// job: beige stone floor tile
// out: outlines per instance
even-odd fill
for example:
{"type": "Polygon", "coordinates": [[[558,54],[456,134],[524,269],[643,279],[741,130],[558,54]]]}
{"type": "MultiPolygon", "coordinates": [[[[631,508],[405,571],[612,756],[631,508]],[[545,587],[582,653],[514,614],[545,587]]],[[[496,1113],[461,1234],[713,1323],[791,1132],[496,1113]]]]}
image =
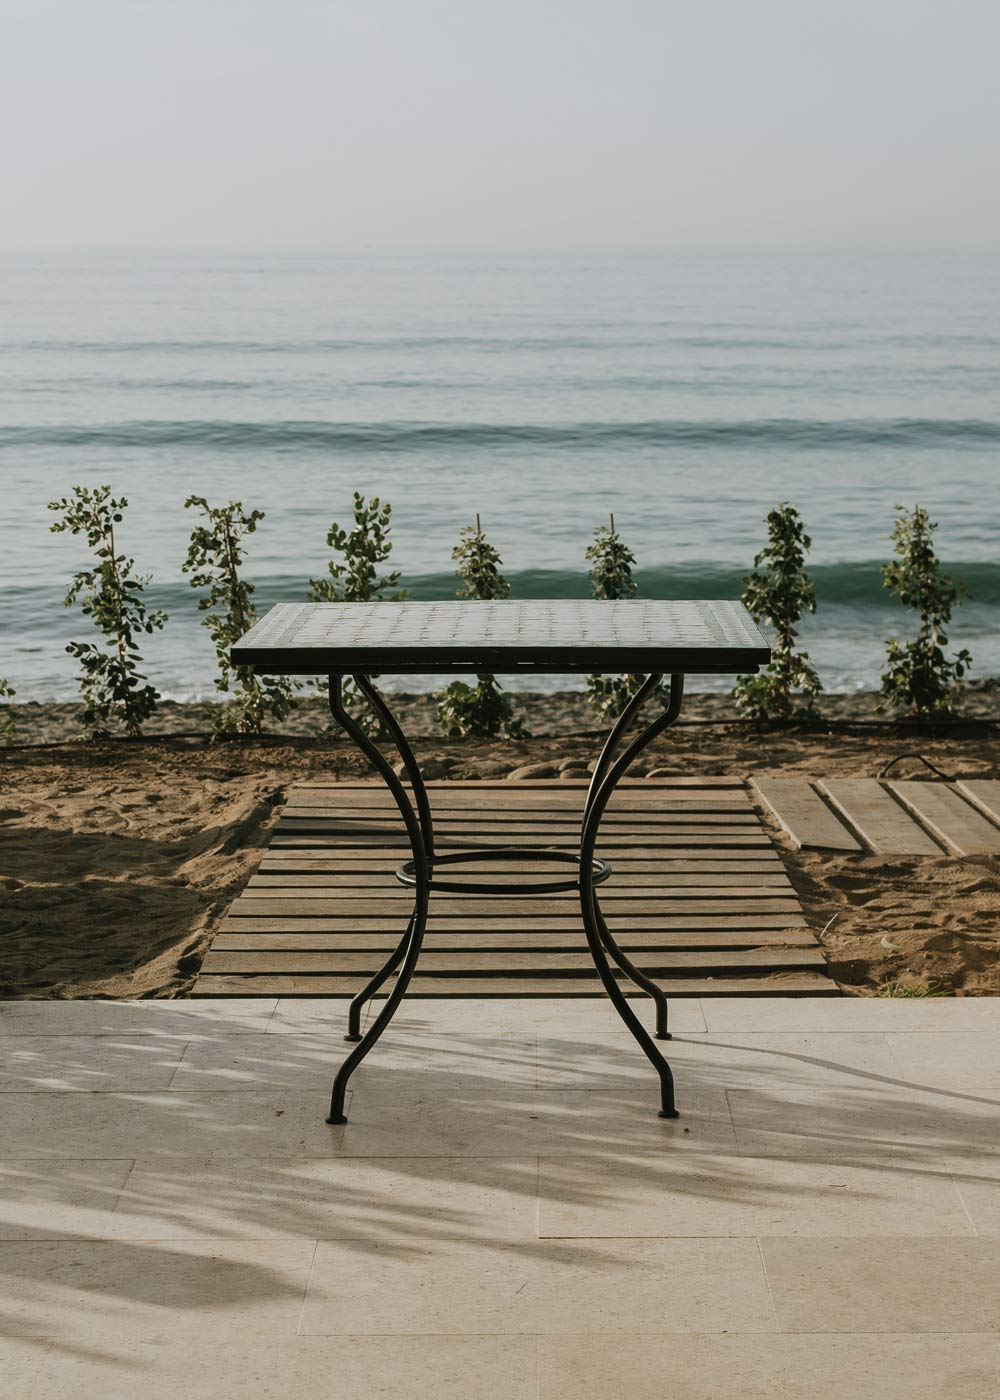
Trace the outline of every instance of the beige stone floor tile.
{"type": "Polygon", "coordinates": [[[851,1154],[878,1151],[922,1153],[951,1157],[968,1153],[1000,1153],[1000,1088],[980,1091],[916,1090],[904,1082],[869,1087],[777,1086],[771,1090],[730,1091],[728,1097],[740,1151],[758,1154],[784,1153],[790,1156],[851,1154]]]}
{"type": "Polygon", "coordinates": [[[267,1025],[267,1033],[277,1035],[290,1034],[316,1033],[340,1039],[347,1030],[349,998],[344,997],[278,998],[274,1013],[267,1025]]]}
{"type": "Polygon", "coordinates": [[[836,1033],[924,1031],[928,1032],[976,1029],[1000,1031],[1000,997],[925,998],[841,997],[705,998],[702,1003],[708,1031],[767,1032],[771,1031],[826,1032],[836,1033]]]}
{"type": "Polygon", "coordinates": [[[775,1327],[756,1242],[749,1240],[632,1240],[536,1242],[529,1244],[437,1242],[422,1248],[394,1243],[319,1242],[299,1325],[302,1334],[403,1333],[558,1333],[578,1331],[583,1323],[591,1333],[636,1330],[769,1332],[775,1327]]]}
{"type": "Polygon", "coordinates": [[[51,1344],[45,1339],[26,1339],[0,1336],[0,1394],[4,1400],[31,1400],[36,1393],[35,1388],[38,1376],[49,1353],[51,1344]]]}
{"type": "Polygon", "coordinates": [[[167,1334],[157,1341],[127,1339],[111,1348],[106,1343],[100,1354],[52,1352],[30,1400],[537,1400],[537,1342],[534,1338],[489,1336],[389,1337],[205,1337],[187,1340],[180,1347],[167,1334]]]}
{"type": "MultiPolygon", "coordinates": [[[[876,1082],[899,1079],[899,1068],[883,1035],[876,1033],[849,1035],[813,1035],[801,1033],[678,1035],[669,1041],[658,1043],[674,1070],[678,1085],[729,1089],[795,1084],[867,1085],[872,1075],[876,1082]]],[[[650,1065],[636,1042],[616,1036],[592,1033],[578,1036],[540,1035],[538,1045],[538,1079],[541,1086],[602,1089],[648,1077],[650,1065]]]]}
{"type": "Polygon", "coordinates": [[[1000,1023],[997,1028],[991,1031],[955,1031],[943,1037],[936,1033],[906,1032],[888,1035],[887,1041],[899,1065],[901,1076],[921,1086],[966,1089],[1000,1087],[1000,1023]]]}
{"type": "Polygon", "coordinates": [[[77,1161],[44,1158],[36,1160],[0,1160],[0,1240],[101,1238],[133,1165],[130,1159],[92,1159],[77,1161]]]}
{"type": "Polygon", "coordinates": [[[516,1033],[467,1030],[459,1036],[445,1032],[430,1032],[399,1027],[393,1022],[352,1076],[351,1089],[378,1097],[388,1103],[406,1103],[417,1099],[478,1099],[481,1095],[495,1092],[508,1093],[514,1088],[535,1088],[537,1079],[537,1035],[531,1027],[516,1033]]]}
{"type": "MultiPolygon", "coordinates": [[[[460,1094],[474,1098],[489,1092],[508,1092],[511,1084],[535,1087],[535,1033],[510,1036],[465,1032],[460,1037],[401,1030],[392,1025],[354,1072],[350,1087],[393,1103],[460,1094]]],[[[277,1089],[312,1090],[329,1095],[335,1075],[353,1047],[339,1036],[288,1033],[281,1035],[242,1036],[190,1044],[169,1087],[173,1090],[277,1089]]]]}
{"type": "Polygon", "coordinates": [[[100,1000],[0,1000],[0,1035],[118,1035],[125,1034],[180,1035],[185,1039],[203,1035],[240,1034],[265,1031],[277,1003],[275,998],[157,999],[116,1002],[100,1000]]]}
{"type": "Polygon", "coordinates": [[[185,1041],[175,1037],[167,1040],[152,1036],[112,1036],[72,1035],[66,1036],[0,1036],[0,1092],[157,1090],[169,1086],[185,1048],[185,1041]]]}
{"type": "Polygon", "coordinates": [[[393,1239],[420,1247],[439,1239],[536,1237],[537,1158],[458,1159],[425,1157],[414,1158],[165,1159],[138,1161],[107,1227],[108,1239],[231,1238],[301,1238],[393,1239]]]}
{"type": "MultiPolygon", "coordinates": [[[[579,998],[405,998],[391,1025],[412,1030],[517,1034],[526,1030],[540,1033],[560,1033],[586,1030],[613,1031],[626,1035],[630,1034],[607,997],[579,998]]],[[[670,1002],[671,1030],[699,1032],[707,1028],[698,998],[678,998],[670,1002]]],[[[281,1000],[270,1028],[276,1032],[294,1019],[310,1016],[302,1000],[297,1003],[281,1000]]],[[[630,998],[630,1005],[651,1032],[655,1021],[651,1000],[643,998],[630,998]]],[[[342,1011],[334,1009],[334,1016],[346,1018],[346,1001],[342,1011]]],[[[368,1006],[379,1008],[377,1001],[368,1006]]]]}
{"type": "Polygon", "coordinates": [[[351,1047],[338,1035],[281,1035],[252,1034],[190,1043],[170,1084],[171,1091],[180,1092],[197,1091],[254,1090],[261,1092],[289,1089],[329,1096],[334,1077],[351,1047]]]}
{"type": "Polygon", "coordinates": [[[655,1079],[644,1087],[591,1093],[562,1090],[537,1091],[512,1089],[508,1094],[391,1105],[358,1089],[352,1099],[340,1151],[349,1156],[488,1156],[577,1154],[603,1156],[613,1160],[620,1152],[722,1148],[735,1149],[736,1143],[723,1091],[684,1091],[678,1100],[682,1117],[671,1121],[658,1118],[658,1083],[655,1079]]]}
{"type": "Polygon", "coordinates": [[[853,1240],[762,1239],[761,1248],[780,1331],[788,1332],[1000,1332],[1000,1239],[968,1238],[853,1240]]]}
{"type": "Polygon", "coordinates": [[[268,1332],[293,1336],[315,1248],[312,1241],[228,1241],[114,1242],[37,1242],[0,1244],[0,1315],[3,1331],[12,1336],[33,1336],[94,1346],[107,1338],[167,1335],[174,1340],[242,1332],[268,1332]]]}
{"type": "Polygon", "coordinates": [[[335,1155],[344,1129],[324,1123],[330,1100],[324,1092],[298,1093],[283,1089],[266,1092],[171,1092],[119,1094],[27,1093],[0,1095],[0,1141],[4,1158],[63,1157],[137,1157],[145,1155],[224,1156],[335,1155]]]}
{"type": "Polygon", "coordinates": [[[949,1165],[960,1196],[977,1232],[985,1236],[1000,1236],[1000,1155],[995,1153],[978,1155],[971,1152],[949,1158],[949,1165]]]}
{"type": "Polygon", "coordinates": [[[540,1159],[538,1232],[541,1237],[831,1236],[973,1235],[973,1227],[945,1164],[896,1160],[820,1159],[789,1160],[718,1153],[679,1153],[624,1156],[596,1162],[589,1157],[540,1159]]]}
{"type": "Polygon", "coordinates": [[[541,1338],[539,1400],[758,1400],[996,1400],[1000,1370],[1000,1339],[994,1336],[726,1336],[581,1336],[541,1338]]]}

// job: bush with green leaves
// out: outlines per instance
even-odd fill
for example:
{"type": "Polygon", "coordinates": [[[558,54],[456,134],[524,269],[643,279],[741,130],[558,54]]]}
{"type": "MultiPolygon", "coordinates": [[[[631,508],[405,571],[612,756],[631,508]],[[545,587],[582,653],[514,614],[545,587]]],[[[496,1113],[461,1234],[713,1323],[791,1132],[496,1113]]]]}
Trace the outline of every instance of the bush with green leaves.
{"type": "Polygon", "coordinates": [[[168,617],[163,611],[148,611],[142,592],[152,576],[135,574],[135,561],[118,551],[115,528],[122,522],[128,499],[112,497],[109,484],[93,488],[75,486],[70,496],[49,503],[48,508],[63,515],[50,529],[54,532],[84,536],[97,561],[93,567],[75,573],[64,602],[69,608],[79,601],[82,615],[90,617],[103,638],[102,643],[72,642],[65,649],[81,663],[80,686],[83,702],[80,719],[92,737],[103,737],[117,726],[133,737],[140,736],[143,723],[154,712],[160,695],[139,670],[142,658],[137,646],[137,635],[161,630],[168,617]]]}
{"type": "MultiPolygon", "coordinates": [[[[613,513],[609,525],[598,527],[585,556],[591,563],[590,577],[592,593],[596,599],[619,600],[635,597],[637,588],[632,569],[636,561],[633,553],[624,542],[616,528],[613,513]]],[[[647,678],[643,674],[626,673],[619,675],[587,675],[587,693],[593,708],[604,718],[617,718],[647,678]]]]}
{"type": "Polygon", "coordinates": [[[970,652],[963,648],[950,658],[944,653],[949,641],[945,629],[949,626],[953,611],[967,590],[943,573],[933,546],[933,536],[938,527],[923,507],[898,507],[892,535],[896,559],[882,568],[883,586],[920,617],[917,636],[905,643],[891,638],[887,643],[887,665],[881,677],[881,693],[884,701],[900,714],[928,721],[952,713],[953,687],[973,662],[970,652]]]}
{"type": "Polygon", "coordinates": [[[8,746],[13,743],[15,735],[15,721],[9,705],[3,702],[11,699],[15,696],[16,692],[6,679],[0,677],[0,746],[8,746]]]}
{"type": "Polygon", "coordinates": [[[754,720],[784,719],[811,714],[822,685],[807,653],[796,650],[797,626],[804,611],[815,612],[815,591],[804,564],[812,542],[796,509],[783,501],[767,515],[768,544],[754,557],[754,572],[746,577],[742,601],[755,621],[773,626],[775,633],[769,666],[759,674],[741,676],[732,692],[740,709],[754,720]]]}
{"type": "MultiPolygon", "coordinates": [[[[452,737],[495,737],[502,734],[512,738],[528,737],[526,728],[513,714],[513,703],[492,674],[479,673],[474,687],[462,681],[452,682],[438,697],[438,716],[443,729],[452,737]]],[[[511,587],[500,571],[502,560],[498,550],[485,538],[478,513],[475,524],[464,527],[460,533],[460,543],[452,550],[452,557],[459,565],[457,574],[463,585],[458,591],[458,597],[483,601],[503,599],[509,595],[511,587]]]]}
{"type": "Polygon", "coordinates": [[[386,599],[396,601],[406,598],[405,590],[396,590],[401,575],[397,570],[378,577],[378,566],[386,562],[391,554],[391,505],[387,502],[383,505],[378,497],[372,497],[367,503],[361,493],[355,492],[353,498],[354,526],[349,532],[333,521],[327,533],[327,545],[338,552],[343,558],[329,560],[327,577],[310,580],[309,600],[317,602],[363,602],[386,599]]]}
{"type": "Polygon", "coordinates": [[[283,676],[257,676],[251,668],[233,666],[229,651],[258,619],[253,601],[254,585],[243,578],[240,568],[246,552],[241,541],[254,532],[265,513],[256,509],[247,514],[239,500],[212,508],[203,496],[190,496],[185,502],[185,508],[197,508],[206,520],[192,530],[188,552],[182,571],[191,575],[191,588],[208,590],[198,601],[199,610],[208,614],[202,619],[215,645],[219,671],[214,686],[230,698],[217,712],[213,726],[218,737],[261,733],[266,716],[281,721],[295,705],[293,681],[283,676]]]}
{"type": "MultiPolygon", "coordinates": [[[[327,576],[311,580],[307,598],[314,602],[347,602],[400,601],[406,598],[406,591],[398,588],[400,571],[392,571],[379,576],[378,568],[391,556],[391,504],[373,496],[367,502],[361,492],[353,494],[353,528],[347,531],[336,522],[331,524],[326,537],[327,545],[342,557],[329,560],[327,576]]],[[[383,727],[349,677],[342,684],[342,701],[354,719],[371,736],[380,736],[383,727]]],[[[319,682],[320,692],[326,693],[327,681],[325,677],[319,682]]]]}

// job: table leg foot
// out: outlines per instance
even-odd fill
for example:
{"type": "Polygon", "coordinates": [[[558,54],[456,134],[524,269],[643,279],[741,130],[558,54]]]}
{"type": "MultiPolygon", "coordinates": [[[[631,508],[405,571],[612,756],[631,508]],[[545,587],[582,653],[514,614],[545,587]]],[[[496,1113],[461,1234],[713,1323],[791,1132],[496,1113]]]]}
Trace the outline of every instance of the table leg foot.
{"type": "Polygon", "coordinates": [[[669,1110],[661,1110],[658,1111],[657,1116],[662,1119],[676,1119],[680,1117],[679,1111],[675,1109],[669,1110]]]}
{"type": "Polygon", "coordinates": [[[352,999],[349,1005],[348,1029],[344,1039],[350,1042],[361,1041],[361,1016],[368,1002],[398,967],[404,957],[412,931],[413,919],[412,915],[398,944],[382,967],[352,999]]]}
{"type": "Polygon", "coordinates": [[[594,897],[594,908],[600,931],[601,939],[607,951],[616,964],[634,984],[644,991],[653,999],[655,1007],[655,1038],[659,1040],[671,1039],[668,1029],[668,1000],[666,994],[658,984],[639,970],[619,946],[607,924],[595,890],[594,897]]]}

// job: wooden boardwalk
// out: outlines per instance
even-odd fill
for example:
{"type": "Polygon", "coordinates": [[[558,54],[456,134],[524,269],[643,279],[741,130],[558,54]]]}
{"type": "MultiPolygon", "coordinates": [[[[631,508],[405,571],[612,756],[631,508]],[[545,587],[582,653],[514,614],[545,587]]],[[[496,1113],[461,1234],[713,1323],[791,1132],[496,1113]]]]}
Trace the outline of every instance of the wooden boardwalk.
{"type": "MultiPolygon", "coordinates": [[[[601,891],[602,907],[624,950],[673,995],[838,994],[776,850],[765,833],[742,781],[718,778],[622,782],[604,819],[597,853],[611,862],[615,873],[601,891]]],[[[381,966],[404,929],[412,896],[392,875],[409,853],[402,822],[382,783],[305,783],[292,788],[259,869],[230,910],[208,951],[193,996],[350,996],[381,966]]],[[[506,897],[433,894],[425,944],[409,996],[604,996],[586,947],[576,894],[506,897]]],[[[438,852],[498,845],[575,848],[586,785],[583,781],[429,783],[438,852]]],[[[552,863],[518,861],[517,867],[473,862],[447,874],[506,882],[554,878],[552,863]]]]}
{"type": "Polygon", "coordinates": [[[867,778],[827,779],[816,783],[802,779],[755,779],[754,788],[797,848],[852,853],[870,852],[882,856],[975,856],[1000,854],[1000,782],[993,780],[966,780],[955,784],[924,780],[879,780],[867,778]]]}

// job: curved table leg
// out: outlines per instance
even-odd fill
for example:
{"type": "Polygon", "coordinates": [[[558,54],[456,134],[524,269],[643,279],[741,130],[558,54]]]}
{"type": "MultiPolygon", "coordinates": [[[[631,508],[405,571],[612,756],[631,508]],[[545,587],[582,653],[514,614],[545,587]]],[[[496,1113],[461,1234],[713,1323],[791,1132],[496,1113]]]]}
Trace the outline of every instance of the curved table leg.
{"type": "Polygon", "coordinates": [[[580,863],[580,887],[582,915],[591,955],[610,1000],[659,1075],[661,1088],[660,1117],[677,1117],[671,1068],[629,1005],[608,961],[608,953],[635,983],[653,996],[657,1007],[657,1037],[667,1038],[667,995],[635,967],[616,943],[607,926],[596,895],[593,878],[593,860],[601,819],[614,789],[642,750],[676,720],[682,706],[684,675],[671,675],[669,701],[663,713],[641,730],[616,760],[614,755],[629,724],[662,680],[661,675],[649,675],[616,723],[596,764],[587,797],[581,840],[580,863]]]}
{"type": "Polygon", "coordinates": [[[433,847],[433,831],[429,802],[416,760],[398,724],[378,691],[366,676],[355,675],[355,684],[371,705],[396,746],[413,789],[416,811],[402,782],[380,750],[346,710],[342,701],[341,677],[332,675],[328,681],[331,713],[369,759],[386,784],[404,820],[413,858],[414,882],[414,906],[405,933],[385,964],[354,998],[350,1006],[347,1039],[359,1042],[343,1063],[334,1081],[328,1123],[346,1123],[344,1108],[347,1086],[353,1071],[375,1045],[394,1014],[412,976],[421,949],[428,908],[433,847]],[[376,1018],[363,1036],[359,1033],[361,1012],[369,997],[399,968],[395,985],[376,1018]]]}
{"type": "MultiPolygon", "coordinates": [[[[614,961],[636,986],[647,992],[654,1001],[657,1039],[671,1039],[668,1027],[668,999],[662,988],[637,968],[620,947],[608,927],[595,892],[594,904],[604,945],[614,961]]],[[[585,808],[585,819],[590,812],[597,794],[624,735],[644,703],[662,681],[662,675],[650,676],[625,708],[613,727],[605,743],[594,769],[588,791],[585,808]]]]}

